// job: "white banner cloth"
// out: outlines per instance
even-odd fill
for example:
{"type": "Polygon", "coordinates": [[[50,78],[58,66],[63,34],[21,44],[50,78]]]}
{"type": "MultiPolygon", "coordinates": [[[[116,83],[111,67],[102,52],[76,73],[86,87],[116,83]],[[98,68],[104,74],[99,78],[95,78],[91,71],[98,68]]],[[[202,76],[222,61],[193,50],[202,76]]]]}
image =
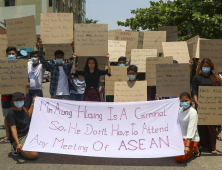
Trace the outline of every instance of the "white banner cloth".
{"type": "Polygon", "coordinates": [[[180,126],[178,119],[179,102],[179,98],[173,99],[144,102],[109,103],[103,102],[82,102],[63,100],[50,99],[37,97],[35,101],[33,114],[27,139],[23,148],[26,151],[32,151],[54,153],[86,156],[101,157],[124,158],[147,158],[168,157],[182,155],[184,154],[184,146],[180,126]]]}

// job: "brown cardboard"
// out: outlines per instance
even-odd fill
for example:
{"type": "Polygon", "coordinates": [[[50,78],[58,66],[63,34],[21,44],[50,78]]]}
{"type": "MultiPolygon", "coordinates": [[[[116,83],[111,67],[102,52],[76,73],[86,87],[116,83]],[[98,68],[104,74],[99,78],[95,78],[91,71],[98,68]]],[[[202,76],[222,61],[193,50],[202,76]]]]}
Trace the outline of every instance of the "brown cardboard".
{"type": "Polygon", "coordinates": [[[0,34],[0,58],[5,59],[6,59],[6,51],[8,43],[7,36],[6,34],[0,34]]]}
{"type": "Polygon", "coordinates": [[[193,59],[193,44],[187,44],[189,53],[190,60],[193,59]]]}
{"type": "Polygon", "coordinates": [[[144,36],[144,32],[139,32],[138,45],[138,49],[143,49],[143,42],[144,36]]]}
{"type": "Polygon", "coordinates": [[[209,40],[211,39],[198,38],[197,43],[196,52],[195,56],[197,57],[195,58],[200,58],[200,40],[209,40]]]}
{"type": "Polygon", "coordinates": [[[197,46],[198,38],[200,38],[198,34],[197,36],[194,37],[188,40],[187,39],[187,44],[193,44],[193,57],[197,58],[196,55],[197,46]]]}
{"type": "Polygon", "coordinates": [[[118,29],[116,30],[108,30],[108,40],[115,40],[116,38],[116,34],[119,34],[117,33],[122,31],[122,29],[118,29]]]}
{"type": "Polygon", "coordinates": [[[73,50],[70,44],[46,44],[45,47],[45,59],[48,60],[53,60],[55,59],[54,52],[57,50],[61,50],[65,53],[64,57],[65,59],[69,59],[71,56],[73,52],[73,50]]]}
{"type": "Polygon", "coordinates": [[[158,27],[158,31],[166,31],[166,42],[171,42],[178,41],[178,27],[176,26],[167,26],[165,27],[158,27]]]}
{"type": "Polygon", "coordinates": [[[119,57],[124,56],[125,58],[126,48],[126,41],[120,41],[112,40],[108,40],[108,45],[109,61],[112,62],[118,62],[119,57]]]}

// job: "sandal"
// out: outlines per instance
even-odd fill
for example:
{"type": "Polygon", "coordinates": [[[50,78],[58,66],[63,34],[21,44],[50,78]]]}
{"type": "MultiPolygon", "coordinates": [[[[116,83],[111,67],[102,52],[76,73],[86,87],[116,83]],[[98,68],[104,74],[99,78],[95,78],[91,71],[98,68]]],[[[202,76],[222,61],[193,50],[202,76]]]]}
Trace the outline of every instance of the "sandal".
{"type": "Polygon", "coordinates": [[[210,152],[213,154],[217,154],[217,150],[213,151],[210,152]]]}
{"type": "Polygon", "coordinates": [[[198,153],[194,153],[194,157],[200,157],[201,153],[200,149],[198,153]]]}
{"type": "Polygon", "coordinates": [[[216,140],[222,141],[222,137],[218,135],[216,138],[218,139],[216,140]]]}
{"type": "Polygon", "coordinates": [[[6,137],[2,139],[1,140],[0,142],[4,143],[8,143],[9,141],[9,137],[6,137]]]}

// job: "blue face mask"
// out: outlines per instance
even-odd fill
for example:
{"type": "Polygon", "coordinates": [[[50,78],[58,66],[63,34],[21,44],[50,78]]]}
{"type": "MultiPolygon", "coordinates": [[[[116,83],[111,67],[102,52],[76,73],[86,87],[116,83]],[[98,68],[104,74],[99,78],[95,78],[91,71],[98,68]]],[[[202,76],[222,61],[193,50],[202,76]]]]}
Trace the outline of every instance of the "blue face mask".
{"type": "Polygon", "coordinates": [[[38,62],[38,58],[34,57],[32,59],[31,57],[31,61],[34,63],[32,64],[36,64],[38,62]]]}
{"type": "Polygon", "coordinates": [[[12,55],[8,55],[7,58],[10,59],[16,59],[16,56],[12,55]]]}
{"type": "Polygon", "coordinates": [[[205,73],[209,73],[211,70],[211,68],[209,67],[202,67],[202,71],[205,73]]]}
{"type": "Polygon", "coordinates": [[[133,81],[134,79],[135,81],[136,76],[134,75],[128,75],[129,80],[133,81]]]}
{"type": "Polygon", "coordinates": [[[180,106],[186,109],[186,108],[190,107],[190,102],[180,102],[180,106]]]}
{"type": "Polygon", "coordinates": [[[120,66],[125,66],[125,64],[117,64],[120,66]]]}
{"type": "Polygon", "coordinates": [[[24,101],[15,101],[14,104],[17,108],[21,108],[24,104],[24,101]]]}
{"type": "Polygon", "coordinates": [[[56,59],[56,63],[60,65],[61,64],[63,63],[63,59],[56,59]]]}

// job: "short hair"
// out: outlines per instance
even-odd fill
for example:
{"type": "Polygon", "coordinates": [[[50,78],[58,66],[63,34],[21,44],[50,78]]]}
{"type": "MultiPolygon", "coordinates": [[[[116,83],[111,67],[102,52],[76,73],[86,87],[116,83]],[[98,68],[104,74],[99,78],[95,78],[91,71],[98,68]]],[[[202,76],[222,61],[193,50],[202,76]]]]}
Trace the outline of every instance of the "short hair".
{"type": "Polygon", "coordinates": [[[64,52],[62,50],[59,50],[55,51],[54,55],[56,58],[56,55],[61,54],[63,56],[64,56],[64,52]]]}
{"type": "Polygon", "coordinates": [[[39,56],[38,53],[38,51],[34,51],[30,53],[30,55],[31,57],[36,54],[39,56]]]}
{"type": "Polygon", "coordinates": [[[174,65],[175,64],[179,62],[177,60],[173,60],[174,65]]]}
{"type": "Polygon", "coordinates": [[[120,61],[126,61],[126,57],[122,56],[118,59],[118,63],[120,61]]]}
{"type": "Polygon", "coordinates": [[[137,74],[138,68],[138,67],[134,65],[130,65],[127,69],[127,73],[128,72],[131,70],[136,72],[137,74]]]}
{"type": "Polygon", "coordinates": [[[8,47],[6,50],[6,54],[10,51],[15,51],[16,55],[17,54],[17,50],[16,47],[8,47]]]}

